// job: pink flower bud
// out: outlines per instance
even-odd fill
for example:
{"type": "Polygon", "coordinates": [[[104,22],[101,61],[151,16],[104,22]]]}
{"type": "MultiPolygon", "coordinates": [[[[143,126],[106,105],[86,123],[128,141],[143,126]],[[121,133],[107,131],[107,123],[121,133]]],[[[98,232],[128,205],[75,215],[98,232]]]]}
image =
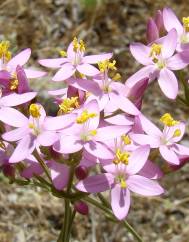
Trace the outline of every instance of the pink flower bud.
{"type": "Polygon", "coordinates": [[[164,27],[163,20],[162,11],[160,10],[158,10],[155,16],[155,19],[154,20],[159,31],[163,29],[164,27]]]}
{"type": "Polygon", "coordinates": [[[3,174],[8,177],[14,177],[15,175],[15,168],[9,164],[5,164],[7,165],[3,165],[2,170],[3,170],[3,174]]]}
{"type": "Polygon", "coordinates": [[[79,201],[75,203],[74,206],[75,210],[79,213],[83,215],[88,215],[89,209],[87,204],[81,201],[79,201]]]}
{"type": "Polygon", "coordinates": [[[155,22],[152,18],[150,18],[147,23],[147,31],[146,29],[147,42],[150,43],[154,41],[159,38],[159,31],[155,22]]]}
{"type": "Polygon", "coordinates": [[[78,180],[82,180],[86,178],[88,175],[88,169],[84,166],[78,166],[75,170],[75,174],[78,180]]]}

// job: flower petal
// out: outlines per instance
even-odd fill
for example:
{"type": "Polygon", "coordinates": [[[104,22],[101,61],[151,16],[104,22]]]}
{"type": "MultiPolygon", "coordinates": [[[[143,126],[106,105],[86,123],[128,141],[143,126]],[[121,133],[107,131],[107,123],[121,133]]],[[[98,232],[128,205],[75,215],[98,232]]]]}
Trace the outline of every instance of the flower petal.
{"type": "Polygon", "coordinates": [[[159,149],[162,156],[166,161],[170,163],[175,165],[179,165],[180,163],[179,159],[178,157],[172,149],[167,147],[168,146],[162,145],[159,149]]]}
{"type": "Polygon", "coordinates": [[[172,9],[167,7],[163,9],[163,17],[164,25],[166,30],[169,31],[174,28],[176,29],[179,35],[181,35],[183,32],[183,27],[175,14],[172,10],[172,9]]]}
{"type": "Polygon", "coordinates": [[[84,56],[83,58],[83,62],[86,63],[91,64],[95,64],[102,61],[106,60],[111,59],[113,54],[111,53],[103,53],[105,54],[100,54],[94,55],[84,56]]]}
{"type": "Polygon", "coordinates": [[[89,64],[85,63],[83,64],[81,64],[76,67],[79,72],[87,76],[94,76],[100,73],[100,71],[95,67],[89,64]]]}
{"type": "Polygon", "coordinates": [[[11,69],[14,68],[16,69],[17,65],[24,66],[22,65],[26,64],[29,59],[31,55],[31,50],[32,49],[28,48],[24,50],[19,53],[10,60],[7,65],[11,67],[11,69]]]}
{"type": "Polygon", "coordinates": [[[130,45],[130,49],[131,53],[138,62],[144,65],[149,65],[153,63],[150,57],[149,58],[150,54],[150,47],[143,45],[145,44],[137,43],[133,43],[130,45]]]}
{"type": "Polygon", "coordinates": [[[30,135],[26,135],[22,140],[20,140],[17,146],[14,151],[9,160],[10,163],[16,163],[21,161],[25,159],[34,151],[35,147],[35,137],[30,135]]]}
{"type": "Polygon", "coordinates": [[[51,161],[50,166],[49,164],[51,175],[51,176],[53,184],[57,190],[61,190],[65,188],[67,185],[69,178],[69,169],[67,165],[66,167],[66,165],[51,161]]]}
{"type": "Polygon", "coordinates": [[[162,54],[163,58],[166,58],[171,57],[174,53],[176,49],[177,43],[177,33],[175,29],[173,29],[168,32],[168,33],[165,37],[161,38],[156,42],[162,44],[162,54]]]}
{"type": "Polygon", "coordinates": [[[148,135],[142,134],[130,134],[131,139],[138,144],[143,145],[150,145],[151,148],[158,148],[160,144],[160,137],[148,135]]]}
{"type": "Polygon", "coordinates": [[[25,73],[28,79],[29,78],[37,78],[42,77],[47,74],[45,73],[47,72],[37,70],[29,69],[24,69],[25,73]]]}
{"type": "Polygon", "coordinates": [[[62,66],[60,65],[68,61],[68,59],[66,58],[55,58],[53,59],[43,59],[38,61],[40,65],[51,68],[59,68],[62,66]]]}
{"type": "Polygon", "coordinates": [[[132,152],[130,157],[129,158],[129,162],[127,166],[127,172],[131,175],[138,173],[144,166],[147,161],[150,151],[150,146],[148,145],[144,146],[142,146],[138,148],[132,152]]]}
{"type": "Polygon", "coordinates": [[[153,161],[148,160],[140,171],[139,170],[139,175],[150,179],[158,179],[162,177],[163,175],[163,173],[159,167],[159,166],[152,162],[153,161]]]}
{"type": "Polygon", "coordinates": [[[16,127],[22,127],[26,125],[27,125],[28,121],[28,119],[20,112],[15,109],[7,107],[5,107],[0,109],[0,120],[5,123],[11,126],[16,127]]]}
{"type": "Polygon", "coordinates": [[[150,18],[147,23],[147,29],[146,34],[148,43],[154,42],[155,40],[159,38],[159,32],[157,26],[155,22],[152,18],[150,18]]]}
{"type": "Polygon", "coordinates": [[[93,176],[87,177],[87,178],[83,180],[78,183],[77,182],[76,188],[81,191],[83,192],[94,193],[105,192],[103,191],[109,190],[114,181],[114,177],[110,174],[106,173],[102,174],[101,174],[93,176]]]}
{"type": "Polygon", "coordinates": [[[38,134],[37,140],[40,145],[45,146],[50,146],[54,144],[58,139],[59,137],[55,132],[51,131],[43,131],[39,136],[38,134]]]}
{"type": "Polygon", "coordinates": [[[9,107],[17,106],[24,103],[28,103],[27,102],[32,100],[37,94],[36,92],[26,92],[28,93],[19,94],[13,93],[8,95],[1,98],[0,99],[0,106],[9,107]]]}
{"type": "Polygon", "coordinates": [[[117,184],[112,188],[111,193],[111,206],[114,214],[117,218],[118,220],[122,220],[127,216],[130,206],[130,191],[127,189],[122,189],[119,184],[117,184]]]}
{"type": "Polygon", "coordinates": [[[17,128],[13,130],[7,132],[2,135],[2,136],[4,140],[12,142],[13,141],[17,141],[23,138],[27,135],[28,135],[30,131],[28,127],[19,127],[21,128],[17,128]]]}
{"type": "Polygon", "coordinates": [[[178,53],[173,56],[167,60],[167,68],[173,70],[180,70],[185,68],[189,63],[189,51],[185,51],[178,53]]]}
{"type": "Polygon", "coordinates": [[[167,97],[171,99],[175,99],[178,93],[178,82],[176,77],[174,73],[168,69],[166,68],[165,68],[160,71],[160,75],[158,81],[159,84],[162,91],[167,97]]]}
{"type": "Polygon", "coordinates": [[[127,180],[128,189],[131,190],[131,191],[144,196],[156,196],[161,194],[164,193],[164,189],[155,181],[149,179],[138,175],[131,175],[133,176],[129,176],[129,178],[127,180]]]}
{"type": "Polygon", "coordinates": [[[63,64],[59,71],[58,71],[52,79],[54,81],[63,81],[72,76],[74,73],[76,69],[75,68],[71,63],[67,63],[63,64]]]}

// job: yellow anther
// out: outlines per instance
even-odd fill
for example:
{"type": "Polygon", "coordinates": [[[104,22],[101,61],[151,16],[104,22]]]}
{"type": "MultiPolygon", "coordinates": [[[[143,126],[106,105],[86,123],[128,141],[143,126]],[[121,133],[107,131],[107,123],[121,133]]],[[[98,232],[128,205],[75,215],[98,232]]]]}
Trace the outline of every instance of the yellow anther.
{"type": "Polygon", "coordinates": [[[79,42],[80,45],[79,48],[81,52],[84,52],[85,50],[85,44],[83,40],[80,40],[80,44],[79,42]]]}
{"type": "Polygon", "coordinates": [[[95,113],[89,113],[88,110],[84,110],[79,117],[77,117],[76,121],[78,124],[82,124],[89,120],[91,118],[93,118],[97,116],[97,114],[95,113]]]}
{"type": "Polygon", "coordinates": [[[116,152],[116,160],[117,160],[121,161],[119,162],[124,164],[127,165],[128,165],[130,154],[127,152],[123,152],[119,149],[117,149],[116,152]]]}
{"type": "Polygon", "coordinates": [[[189,17],[183,17],[182,20],[184,28],[186,32],[189,32],[189,17]]]}
{"type": "Polygon", "coordinates": [[[0,44],[0,58],[3,58],[6,62],[10,60],[11,58],[11,52],[9,50],[10,45],[9,41],[1,41],[0,44]]]}
{"type": "Polygon", "coordinates": [[[40,106],[36,104],[31,104],[29,108],[29,112],[32,117],[35,118],[39,118],[41,116],[40,111],[40,106]]]}
{"type": "Polygon", "coordinates": [[[100,72],[103,72],[109,70],[117,70],[116,66],[115,68],[116,61],[114,59],[111,63],[109,60],[104,60],[106,61],[99,62],[98,65],[100,72]]]}
{"type": "Polygon", "coordinates": [[[58,53],[62,56],[60,57],[66,57],[67,55],[66,51],[62,50],[58,53]]]}
{"type": "Polygon", "coordinates": [[[116,159],[114,159],[113,162],[116,166],[117,165],[120,163],[120,160],[116,159]]]}
{"type": "Polygon", "coordinates": [[[10,82],[10,90],[14,91],[15,90],[18,88],[19,83],[18,79],[12,79],[10,82]]]}
{"type": "Polygon", "coordinates": [[[97,130],[90,130],[89,134],[92,136],[95,136],[97,134],[97,130]]]}
{"type": "Polygon", "coordinates": [[[161,54],[162,49],[162,45],[154,43],[153,45],[152,43],[150,54],[150,58],[151,56],[154,60],[158,60],[157,59],[156,57],[161,54]]]}
{"type": "Polygon", "coordinates": [[[169,127],[174,126],[180,123],[179,122],[179,121],[172,119],[174,118],[170,115],[172,114],[166,113],[160,118],[160,121],[165,125],[169,127]]]}
{"type": "Polygon", "coordinates": [[[3,148],[1,149],[6,150],[6,147],[4,142],[2,141],[0,141],[0,148],[3,148]]]}
{"type": "Polygon", "coordinates": [[[67,113],[68,113],[74,110],[74,109],[79,107],[78,98],[79,97],[70,97],[72,98],[67,98],[63,100],[61,104],[59,105],[60,111],[60,112],[67,113]]]}
{"type": "Polygon", "coordinates": [[[111,78],[115,81],[117,81],[121,80],[121,75],[118,73],[117,73],[111,78]]]}
{"type": "Polygon", "coordinates": [[[29,123],[29,128],[34,129],[35,129],[35,125],[33,123],[29,123]]]}
{"type": "Polygon", "coordinates": [[[121,137],[123,142],[124,142],[125,145],[127,145],[131,144],[131,140],[128,135],[122,135],[121,137]]]}
{"type": "Polygon", "coordinates": [[[85,44],[83,40],[80,40],[78,43],[78,40],[75,36],[72,43],[73,43],[73,48],[74,52],[78,52],[79,51],[84,52],[85,50],[85,44]]]}
{"type": "Polygon", "coordinates": [[[176,129],[174,132],[173,137],[179,137],[181,134],[181,130],[180,129],[176,129]]]}
{"type": "Polygon", "coordinates": [[[128,188],[127,187],[127,185],[125,179],[121,178],[120,181],[120,185],[122,189],[128,188]]]}

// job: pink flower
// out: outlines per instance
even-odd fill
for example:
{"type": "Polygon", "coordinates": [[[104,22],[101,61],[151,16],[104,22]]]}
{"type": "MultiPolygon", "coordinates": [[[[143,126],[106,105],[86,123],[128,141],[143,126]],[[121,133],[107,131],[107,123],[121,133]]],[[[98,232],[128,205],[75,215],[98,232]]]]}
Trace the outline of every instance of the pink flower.
{"type": "Polygon", "coordinates": [[[141,145],[149,144],[152,148],[159,148],[160,153],[163,158],[169,163],[175,165],[179,165],[180,163],[179,157],[182,156],[189,156],[189,148],[179,144],[177,144],[182,138],[184,134],[185,128],[185,124],[182,122],[175,121],[171,116],[171,115],[167,113],[167,114],[163,115],[161,119],[160,119],[164,124],[164,128],[162,132],[159,128],[158,128],[149,120],[141,114],[139,117],[144,131],[147,134],[132,134],[131,137],[135,142],[141,145]]]}
{"type": "Polygon", "coordinates": [[[49,59],[44,59],[39,61],[40,64],[46,67],[55,68],[60,68],[58,72],[55,75],[52,80],[55,81],[62,81],[67,79],[71,77],[76,71],[87,76],[93,76],[99,73],[99,70],[95,67],[90,64],[95,64],[106,59],[110,59],[113,55],[111,53],[96,55],[84,56],[85,48],[84,42],[81,39],[79,43],[76,37],[74,39],[69,46],[67,50],[67,53],[63,53],[68,57],[61,58],[49,59]]]}
{"type": "Polygon", "coordinates": [[[61,117],[56,117],[49,120],[47,122],[48,127],[52,130],[60,130],[60,140],[55,143],[53,147],[54,147],[55,151],[65,154],[74,153],[81,150],[83,148],[90,153],[95,156],[103,158],[104,156],[106,157],[110,152],[103,143],[107,140],[109,140],[122,135],[123,134],[128,132],[132,128],[129,126],[117,126],[113,125],[104,127],[99,127],[99,122],[100,116],[98,104],[94,99],[92,101],[83,106],[80,110],[77,111],[77,117],[75,120],[75,124],[71,127],[61,131],[62,127],[61,117]]]}
{"type": "MultiPolygon", "coordinates": [[[[18,65],[21,66],[25,65],[29,59],[31,55],[31,50],[32,49],[28,48],[22,51],[18,54],[12,58],[11,57],[11,53],[9,50],[9,42],[7,41],[2,41],[0,44],[0,71],[7,71],[10,75],[11,78],[16,78],[16,69],[18,65]]],[[[24,70],[26,74],[27,78],[35,78],[43,76],[47,73],[44,72],[30,69],[24,69],[24,70]]]]}
{"type": "Polygon", "coordinates": [[[149,77],[151,82],[157,78],[160,87],[162,91],[167,97],[171,99],[175,99],[178,93],[178,84],[177,79],[173,71],[176,70],[180,70],[186,67],[189,62],[189,56],[187,51],[186,51],[173,55],[175,51],[177,42],[177,33],[175,29],[171,29],[165,37],[156,40],[156,42],[149,46],[146,46],[140,43],[134,43],[130,45],[130,50],[132,54],[137,61],[145,66],[133,75],[127,80],[127,85],[131,87],[144,77],[149,77]]]}
{"type": "Polygon", "coordinates": [[[166,8],[163,9],[163,19],[164,25],[166,30],[169,31],[174,28],[175,29],[176,29],[178,35],[177,36],[177,50],[179,51],[188,50],[189,48],[189,17],[183,17],[182,20],[182,24],[179,20],[171,8],[166,7],[166,8]]]}
{"type": "MultiPolygon", "coordinates": [[[[45,128],[46,116],[45,111],[41,105],[37,104],[31,104],[29,109],[30,113],[30,117],[28,118],[21,113],[17,111],[11,114],[11,120],[4,120],[9,118],[7,116],[3,121],[14,127],[19,127],[2,135],[3,139],[10,142],[19,141],[18,144],[9,160],[12,164],[20,161],[28,157],[34,150],[34,149],[39,147],[40,145],[45,146],[50,146],[58,139],[58,135],[56,133],[45,128]]],[[[65,115],[63,121],[64,119],[64,124],[61,125],[64,127],[70,124],[73,120],[74,115],[65,115]]]]}
{"type": "Polygon", "coordinates": [[[79,182],[76,186],[77,189],[83,192],[94,193],[103,192],[110,189],[111,191],[111,204],[113,212],[119,220],[123,220],[127,216],[130,206],[130,191],[131,191],[144,196],[156,196],[161,194],[165,191],[163,189],[157,182],[143,176],[137,174],[144,166],[147,160],[149,153],[149,146],[143,146],[128,154],[120,150],[121,153],[116,156],[114,160],[114,164],[103,166],[106,172],[102,174],[91,176],[79,182]]]}

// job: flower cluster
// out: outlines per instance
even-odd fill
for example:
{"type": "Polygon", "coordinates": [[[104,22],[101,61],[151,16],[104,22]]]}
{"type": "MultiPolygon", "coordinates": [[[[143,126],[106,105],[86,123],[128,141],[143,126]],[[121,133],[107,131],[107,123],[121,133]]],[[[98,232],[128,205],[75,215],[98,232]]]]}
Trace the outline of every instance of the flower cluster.
{"type": "Polygon", "coordinates": [[[168,98],[175,99],[178,94],[178,83],[175,71],[184,69],[189,63],[189,17],[183,19],[183,24],[181,24],[171,9],[166,8],[162,11],[158,11],[154,19],[149,19],[147,26],[147,45],[140,43],[134,43],[130,44],[130,50],[135,59],[144,66],[124,82],[116,67],[116,61],[112,59],[113,53],[105,53],[94,55],[86,55],[86,47],[84,41],[74,38],[68,47],[67,51],[60,51],[60,58],[39,60],[39,64],[45,67],[58,69],[51,81],[62,82],[63,89],[49,91],[49,95],[53,96],[58,109],[56,116],[49,116],[42,105],[36,101],[37,93],[31,90],[28,79],[42,77],[47,73],[37,70],[27,69],[23,67],[31,55],[31,49],[26,49],[13,57],[9,49],[9,42],[3,40],[0,44],[0,125],[1,129],[0,152],[0,162],[3,172],[13,182],[34,182],[48,187],[49,191],[58,196],[79,197],[74,209],[79,211],[81,206],[86,208],[82,201],[91,194],[100,194],[106,191],[110,191],[110,202],[113,213],[118,220],[122,220],[127,216],[130,206],[130,193],[133,192],[143,196],[155,196],[163,194],[164,190],[158,180],[163,177],[162,163],[166,163],[169,168],[182,165],[189,157],[189,148],[178,143],[183,137],[185,130],[186,123],[175,119],[168,113],[162,114],[159,121],[162,126],[162,131],[142,113],[142,101],[145,90],[152,81],[157,80],[162,91],[168,98]]]}

